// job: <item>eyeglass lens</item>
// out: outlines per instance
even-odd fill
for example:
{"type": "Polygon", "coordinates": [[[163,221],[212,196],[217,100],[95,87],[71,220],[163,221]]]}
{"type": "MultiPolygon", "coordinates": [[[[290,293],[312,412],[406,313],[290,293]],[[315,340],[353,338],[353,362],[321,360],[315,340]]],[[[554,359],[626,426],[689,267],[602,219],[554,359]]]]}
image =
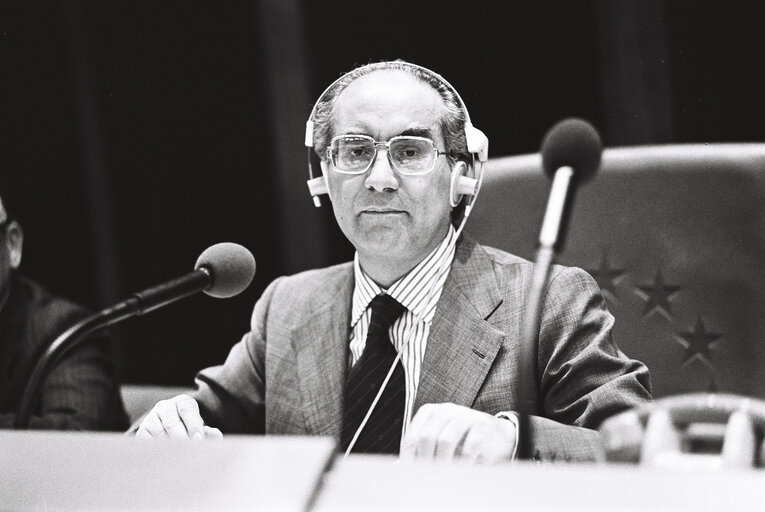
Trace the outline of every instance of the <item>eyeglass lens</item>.
{"type": "MultiPolygon", "coordinates": [[[[388,153],[390,160],[398,171],[410,173],[424,173],[431,170],[436,156],[435,146],[432,142],[425,138],[401,136],[394,138],[388,143],[389,149],[388,153]]],[[[375,156],[376,144],[371,138],[348,136],[334,139],[331,148],[332,163],[335,168],[344,172],[363,172],[368,168],[375,156]]]]}

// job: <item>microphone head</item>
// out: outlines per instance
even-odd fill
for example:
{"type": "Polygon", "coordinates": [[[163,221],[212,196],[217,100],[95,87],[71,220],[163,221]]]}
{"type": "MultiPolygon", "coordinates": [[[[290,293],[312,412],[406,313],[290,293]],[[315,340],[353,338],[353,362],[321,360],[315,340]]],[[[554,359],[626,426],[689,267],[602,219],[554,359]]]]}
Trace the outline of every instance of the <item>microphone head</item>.
{"type": "Polygon", "coordinates": [[[545,172],[552,177],[559,168],[568,166],[574,170],[575,175],[580,182],[588,179],[596,173],[600,165],[602,150],[601,140],[594,127],[582,119],[571,118],[562,121],[553,126],[544,137],[540,151],[545,172]]]}
{"type": "Polygon", "coordinates": [[[254,277],[256,268],[256,262],[250,251],[243,246],[235,243],[223,242],[209,247],[200,255],[194,269],[206,268],[211,274],[211,285],[204,293],[217,298],[228,298],[237,295],[249,286],[254,277]]]}

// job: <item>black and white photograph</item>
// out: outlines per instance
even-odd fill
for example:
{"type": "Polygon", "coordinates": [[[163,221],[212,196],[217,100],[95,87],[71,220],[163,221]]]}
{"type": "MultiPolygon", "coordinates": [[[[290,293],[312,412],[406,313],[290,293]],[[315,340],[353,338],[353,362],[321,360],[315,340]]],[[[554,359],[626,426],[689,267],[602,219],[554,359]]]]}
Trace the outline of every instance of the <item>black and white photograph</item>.
{"type": "Polygon", "coordinates": [[[0,511],[287,510],[313,511],[420,510],[641,510],[704,511],[761,509],[765,447],[765,3],[753,0],[393,0],[369,2],[342,0],[109,0],[0,0],[0,461],[0,511]]]}

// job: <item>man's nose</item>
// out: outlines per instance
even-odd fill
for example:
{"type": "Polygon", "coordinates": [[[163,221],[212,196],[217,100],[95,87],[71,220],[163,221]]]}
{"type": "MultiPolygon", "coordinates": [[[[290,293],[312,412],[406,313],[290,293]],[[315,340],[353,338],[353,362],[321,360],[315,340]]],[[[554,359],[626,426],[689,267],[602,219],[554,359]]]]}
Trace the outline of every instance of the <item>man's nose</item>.
{"type": "Polygon", "coordinates": [[[397,190],[399,186],[398,178],[388,159],[387,151],[383,150],[379,150],[365,180],[365,186],[370,190],[374,190],[380,192],[397,190]]]}

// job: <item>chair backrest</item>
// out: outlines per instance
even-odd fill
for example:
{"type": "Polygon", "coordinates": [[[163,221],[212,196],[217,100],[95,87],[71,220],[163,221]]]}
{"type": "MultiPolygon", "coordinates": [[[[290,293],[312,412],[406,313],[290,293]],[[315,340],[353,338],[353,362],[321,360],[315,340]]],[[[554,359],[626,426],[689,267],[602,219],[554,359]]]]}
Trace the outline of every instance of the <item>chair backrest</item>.
{"type": "MultiPolygon", "coordinates": [[[[751,143],[623,147],[605,150],[600,173],[578,190],[569,224],[568,237],[558,262],[584,268],[596,278],[617,321],[613,333],[621,350],[649,365],[655,397],[695,391],[717,390],[765,398],[765,145],[751,143]]],[[[487,166],[485,182],[467,228],[478,241],[532,259],[550,185],[542,171],[539,154],[491,159],[487,166]]]]}

